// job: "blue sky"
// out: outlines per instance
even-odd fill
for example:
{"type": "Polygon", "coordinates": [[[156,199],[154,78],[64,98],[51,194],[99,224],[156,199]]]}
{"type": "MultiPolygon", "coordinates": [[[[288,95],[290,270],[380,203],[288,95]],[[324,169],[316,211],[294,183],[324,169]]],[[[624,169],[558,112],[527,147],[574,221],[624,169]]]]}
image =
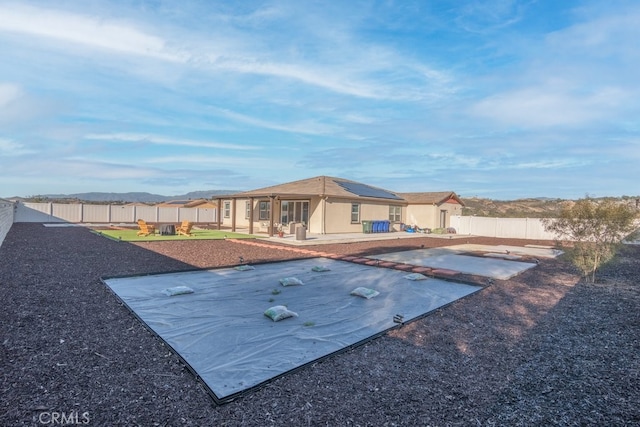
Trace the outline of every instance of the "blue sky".
{"type": "Polygon", "coordinates": [[[319,175],[339,176],[396,191],[455,191],[463,197],[481,196],[494,199],[640,195],[640,1],[503,0],[399,1],[144,1],[0,1],[0,197],[93,191],[121,192],[142,191],[170,195],[209,189],[246,190],[319,175]]]}

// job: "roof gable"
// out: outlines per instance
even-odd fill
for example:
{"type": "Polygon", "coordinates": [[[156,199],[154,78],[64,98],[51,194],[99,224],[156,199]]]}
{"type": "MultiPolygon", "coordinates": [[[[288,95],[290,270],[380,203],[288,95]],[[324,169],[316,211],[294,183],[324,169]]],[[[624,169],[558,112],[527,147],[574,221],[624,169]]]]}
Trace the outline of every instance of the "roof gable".
{"type": "Polygon", "coordinates": [[[461,206],[465,206],[463,201],[459,198],[455,192],[451,191],[445,191],[441,192],[425,192],[403,193],[399,193],[397,194],[410,204],[433,204],[440,205],[446,203],[460,204],[461,206]]]}

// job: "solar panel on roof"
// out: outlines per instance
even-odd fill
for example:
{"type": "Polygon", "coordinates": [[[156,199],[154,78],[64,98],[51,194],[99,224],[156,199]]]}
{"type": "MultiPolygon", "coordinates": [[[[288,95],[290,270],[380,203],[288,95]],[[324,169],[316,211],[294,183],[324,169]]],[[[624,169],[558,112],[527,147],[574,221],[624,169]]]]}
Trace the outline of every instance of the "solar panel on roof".
{"type": "Polygon", "coordinates": [[[382,189],[376,188],[363,184],[359,183],[339,181],[334,181],[339,185],[349,192],[362,197],[371,197],[387,199],[397,200],[401,200],[403,199],[392,193],[382,189]]]}

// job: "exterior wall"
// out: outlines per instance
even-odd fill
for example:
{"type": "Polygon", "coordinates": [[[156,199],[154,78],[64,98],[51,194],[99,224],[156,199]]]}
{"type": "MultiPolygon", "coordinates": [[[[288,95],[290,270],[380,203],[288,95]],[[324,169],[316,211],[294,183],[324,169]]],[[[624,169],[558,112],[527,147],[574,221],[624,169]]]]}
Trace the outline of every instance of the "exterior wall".
{"type": "Polygon", "coordinates": [[[446,217],[445,227],[451,227],[451,216],[460,215],[462,211],[462,206],[454,203],[445,203],[441,205],[435,205],[415,204],[407,206],[407,213],[405,219],[406,223],[410,225],[416,225],[422,228],[430,228],[432,229],[440,227],[440,213],[443,209],[447,212],[446,217]]]}
{"type": "MultiPolygon", "coordinates": [[[[392,202],[382,202],[374,203],[355,199],[353,200],[333,199],[329,198],[327,202],[326,217],[326,234],[337,233],[357,233],[363,231],[362,221],[389,220],[389,205],[398,205],[392,202]],[[358,203],[360,206],[360,222],[356,223],[351,223],[351,209],[352,203],[358,203]]],[[[401,218],[404,218],[406,207],[402,205],[401,214],[401,218]]]]}
{"type": "Polygon", "coordinates": [[[8,233],[14,221],[14,204],[11,202],[0,198],[0,247],[4,239],[8,233]]]}
{"type": "MultiPolygon", "coordinates": [[[[450,226],[450,216],[461,214],[462,206],[455,203],[445,203],[439,206],[435,205],[412,205],[406,206],[392,201],[386,202],[370,202],[357,199],[344,199],[328,197],[325,201],[317,196],[306,199],[298,197],[294,200],[309,200],[309,222],[307,226],[307,231],[314,234],[357,233],[362,232],[362,221],[389,220],[389,206],[401,206],[401,221],[390,225],[393,231],[399,231],[401,222],[422,227],[439,228],[441,210],[447,210],[446,227],[450,226]],[[351,224],[351,203],[358,203],[360,207],[360,222],[351,224]]],[[[269,200],[264,198],[255,198],[252,209],[252,219],[255,233],[268,232],[267,225],[268,219],[259,220],[259,202],[269,200]]],[[[250,199],[236,199],[235,222],[237,228],[249,228],[249,221],[245,216],[245,203],[250,199]]],[[[232,224],[233,205],[230,199],[222,199],[221,217],[221,224],[229,228],[232,224]],[[230,202],[230,217],[224,218],[224,202],[230,202]]],[[[274,223],[278,225],[280,218],[281,200],[273,200],[272,207],[274,214],[274,223]]],[[[285,227],[285,232],[289,231],[288,227],[285,227]]]]}
{"type": "Polygon", "coordinates": [[[231,217],[235,216],[236,226],[238,228],[248,228],[251,220],[253,220],[255,233],[259,231],[260,222],[269,221],[267,220],[259,221],[259,199],[255,198],[251,210],[251,218],[246,218],[246,204],[250,199],[236,199],[235,212],[233,211],[233,201],[229,199],[223,199],[221,206],[221,224],[228,227],[232,227],[233,218],[231,217]],[[229,202],[229,216],[225,217],[225,204],[229,202]]]}
{"type": "MultiPolygon", "coordinates": [[[[252,207],[250,219],[246,218],[246,203],[250,201],[248,199],[237,199],[235,213],[236,227],[241,228],[248,229],[250,221],[253,221],[254,233],[266,233],[268,230],[268,225],[269,219],[260,219],[259,203],[262,201],[269,201],[268,198],[254,198],[252,207]]],[[[321,197],[317,197],[291,199],[297,201],[309,201],[309,220],[307,226],[308,232],[322,234],[322,202],[321,197]]],[[[273,200],[271,209],[272,208],[274,215],[274,224],[279,224],[280,218],[281,205],[282,201],[289,201],[288,200],[273,200]]],[[[231,210],[233,209],[232,201],[222,199],[222,211],[221,224],[227,227],[231,227],[233,211],[227,219],[224,216],[224,203],[229,201],[231,210]]],[[[284,232],[289,233],[289,226],[284,226],[284,232]]]]}

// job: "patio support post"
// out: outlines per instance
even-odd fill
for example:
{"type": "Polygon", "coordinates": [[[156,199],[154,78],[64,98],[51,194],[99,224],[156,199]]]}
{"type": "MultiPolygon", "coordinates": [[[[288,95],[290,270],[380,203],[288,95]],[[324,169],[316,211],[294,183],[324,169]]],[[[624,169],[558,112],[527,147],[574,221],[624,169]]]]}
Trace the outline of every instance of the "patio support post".
{"type": "Polygon", "coordinates": [[[274,196],[272,194],[269,198],[270,207],[269,214],[269,226],[268,235],[269,237],[273,237],[274,218],[275,200],[274,196]]]}
{"type": "Polygon", "coordinates": [[[221,198],[217,198],[216,201],[217,201],[216,214],[216,221],[217,229],[220,230],[221,230],[221,212],[220,212],[222,205],[222,200],[221,198]]]}
{"type": "Polygon", "coordinates": [[[231,218],[232,225],[231,223],[232,230],[230,231],[235,232],[236,230],[236,198],[232,198],[231,205],[231,218]]]}
{"type": "Polygon", "coordinates": [[[249,234],[253,234],[254,231],[253,214],[254,198],[250,196],[249,201],[249,207],[250,205],[249,212],[249,234]]]}

